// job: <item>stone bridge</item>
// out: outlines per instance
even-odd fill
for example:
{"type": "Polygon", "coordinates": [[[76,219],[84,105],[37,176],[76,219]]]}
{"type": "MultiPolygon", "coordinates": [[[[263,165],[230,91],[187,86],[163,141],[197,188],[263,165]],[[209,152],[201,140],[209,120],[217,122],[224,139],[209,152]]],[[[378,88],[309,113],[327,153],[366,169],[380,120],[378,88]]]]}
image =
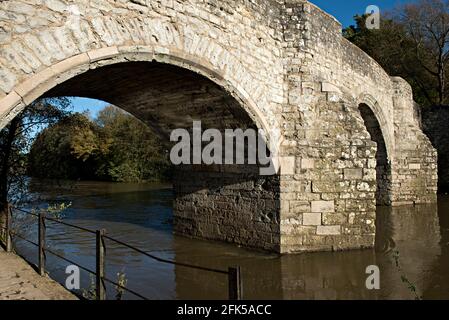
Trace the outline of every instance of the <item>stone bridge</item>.
{"type": "Polygon", "coordinates": [[[191,128],[193,120],[201,120],[204,128],[259,128],[265,130],[269,144],[279,150],[280,170],[274,176],[261,176],[255,165],[191,165],[177,168],[174,181],[174,228],[176,233],[198,238],[217,240],[284,253],[305,251],[340,250],[372,247],[375,239],[376,205],[418,204],[435,201],[437,188],[436,152],[420,129],[410,86],[402,79],[390,76],[370,57],[341,36],[341,23],[306,0],[2,0],[0,4],[0,129],[25,107],[42,97],[63,96],[83,96],[107,101],[135,115],[165,138],[173,128],[191,128]],[[269,133],[281,130],[281,138],[276,140],[269,133]]]}

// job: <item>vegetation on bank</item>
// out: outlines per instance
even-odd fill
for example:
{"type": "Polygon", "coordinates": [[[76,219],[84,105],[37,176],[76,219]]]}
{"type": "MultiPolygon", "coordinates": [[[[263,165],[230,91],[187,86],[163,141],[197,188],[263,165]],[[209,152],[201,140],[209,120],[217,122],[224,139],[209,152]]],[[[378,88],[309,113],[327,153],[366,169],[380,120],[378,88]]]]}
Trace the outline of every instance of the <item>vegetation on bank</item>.
{"type": "Polygon", "coordinates": [[[68,116],[40,132],[31,147],[28,157],[28,175],[33,177],[59,179],[82,180],[97,180],[119,182],[133,182],[169,180],[170,166],[168,159],[168,153],[157,136],[143,123],[131,115],[113,106],[109,106],[99,112],[98,116],[92,120],[85,114],[76,113],[68,116]]]}
{"type": "Polygon", "coordinates": [[[3,225],[8,205],[11,202],[17,203],[26,197],[27,189],[26,177],[27,155],[29,149],[34,140],[35,132],[47,126],[50,126],[60,121],[69,115],[70,103],[69,99],[65,98],[55,98],[53,99],[45,99],[34,102],[13,118],[9,124],[0,131],[0,225],[3,225]]]}
{"type": "Polygon", "coordinates": [[[413,89],[415,101],[425,107],[449,105],[449,0],[420,0],[416,2],[398,7],[395,11],[388,13],[382,12],[380,29],[368,29],[365,23],[367,16],[355,16],[356,25],[343,29],[344,36],[371,56],[392,76],[400,76],[409,82],[413,89]]]}
{"type": "Polygon", "coordinates": [[[0,226],[4,224],[8,204],[18,204],[27,202],[28,196],[27,176],[43,178],[78,180],[82,179],[124,182],[163,181],[170,179],[170,164],[168,158],[168,151],[156,135],[143,123],[129,114],[113,106],[102,109],[94,120],[86,114],[73,113],[70,99],[66,97],[37,100],[12,119],[10,123],[0,131],[0,226]]]}

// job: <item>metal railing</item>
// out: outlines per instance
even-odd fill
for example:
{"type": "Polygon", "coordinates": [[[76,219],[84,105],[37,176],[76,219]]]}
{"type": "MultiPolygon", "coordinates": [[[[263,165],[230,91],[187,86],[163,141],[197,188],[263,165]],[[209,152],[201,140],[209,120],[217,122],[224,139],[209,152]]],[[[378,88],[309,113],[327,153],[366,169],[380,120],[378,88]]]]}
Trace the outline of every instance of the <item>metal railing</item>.
{"type": "Polygon", "coordinates": [[[228,298],[231,300],[241,300],[243,293],[243,286],[240,267],[229,267],[227,271],[168,260],[153,255],[126,243],[108,236],[105,229],[97,230],[93,230],[62,221],[58,219],[46,216],[45,212],[35,213],[10,206],[8,208],[4,227],[0,226],[0,229],[5,230],[4,245],[7,252],[13,251],[12,237],[16,237],[34,246],[38,247],[38,263],[37,270],[42,277],[46,274],[46,254],[48,253],[77,267],[95,276],[95,295],[97,300],[106,300],[106,282],[111,284],[143,300],[150,300],[150,299],[112,280],[107,278],[105,273],[106,267],[105,259],[106,253],[106,248],[105,239],[132,250],[142,255],[162,263],[224,275],[228,276],[228,298]],[[76,229],[83,232],[95,235],[96,243],[96,267],[95,271],[90,269],[75,262],[50,249],[46,245],[46,221],[52,222],[76,229]],[[29,215],[34,216],[38,221],[38,244],[13,231],[12,226],[13,210],[29,215]]]}

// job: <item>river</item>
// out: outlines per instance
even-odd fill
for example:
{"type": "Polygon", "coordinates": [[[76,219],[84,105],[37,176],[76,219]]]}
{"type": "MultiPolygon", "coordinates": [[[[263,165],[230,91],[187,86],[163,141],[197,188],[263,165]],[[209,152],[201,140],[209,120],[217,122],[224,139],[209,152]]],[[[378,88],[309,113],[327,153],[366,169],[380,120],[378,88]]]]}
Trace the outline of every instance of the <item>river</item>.
{"type": "MultiPolygon", "coordinates": [[[[161,258],[208,267],[223,269],[236,265],[241,265],[245,299],[414,299],[418,296],[424,299],[449,299],[449,196],[439,197],[438,204],[389,208],[378,208],[376,250],[360,250],[345,252],[329,252],[279,256],[275,254],[241,248],[228,244],[184,238],[172,235],[172,191],[170,185],[156,184],[120,184],[96,182],[84,182],[52,184],[33,181],[29,188],[37,199],[35,204],[45,208],[48,203],[71,203],[71,207],[64,212],[63,221],[76,224],[90,229],[106,229],[109,235],[161,258]],[[380,269],[380,290],[367,290],[365,283],[367,278],[366,269],[368,265],[377,265],[380,269]],[[410,284],[416,287],[416,294],[409,288],[410,284]]],[[[227,299],[227,280],[226,276],[158,262],[107,240],[106,273],[110,279],[117,280],[117,272],[125,274],[127,287],[151,299],[227,299]]],[[[95,240],[93,236],[48,221],[47,244],[54,251],[95,271],[95,240]]],[[[48,253],[47,268],[51,277],[61,283],[65,283],[65,269],[69,264],[48,253]]],[[[37,262],[37,248],[15,238],[15,245],[19,253],[33,262],[37,262]]],[[[36,242],[36,221],[30,221],[27,229],[21,231],[36,242]]],[[[88,273],[81,271],[82,288],[86,289],[93,283],[88,273]]],[[[107,285],[108,298],[114,299],[116,291],[113,286],[107,285]]],[[[130,294],[125,294],[123,299],[137,299],[130,294]]]]}

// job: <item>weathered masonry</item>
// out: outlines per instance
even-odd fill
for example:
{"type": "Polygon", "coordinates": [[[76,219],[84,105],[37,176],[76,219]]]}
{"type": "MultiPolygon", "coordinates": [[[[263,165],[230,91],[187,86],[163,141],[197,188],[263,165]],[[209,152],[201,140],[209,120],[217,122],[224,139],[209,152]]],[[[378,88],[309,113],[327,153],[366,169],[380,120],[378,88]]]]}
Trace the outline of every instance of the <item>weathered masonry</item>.
{"type": "Polygon", "coordinates": [[[167,136],[173,128],[191,128],[193,120],[201,120],[205,128],[260,128],[265,130],[268,140],[280,149],[280,172],[273,176],[260,176],[256,166],[188,166],[179,168],[175,178],[175,232],[194,237],[218,240],[285,253],[304,251],[353,249],[374,246],[376,204],[389,205],[432,202],[436,200],[437,182],[437,154],[419,127],[410,86],[403,79],[391,77],[372,59],[341,36],[341,25],[335,19],[305,0],[8,0],[0,2],[0,129],[25,107],[40,97],[59,96],[82,96],[102,99],[118,106],[140,118],[162,136],[167,136]],[[281,130],[281,138],[274,141],[270,133],[281,130]]]}

